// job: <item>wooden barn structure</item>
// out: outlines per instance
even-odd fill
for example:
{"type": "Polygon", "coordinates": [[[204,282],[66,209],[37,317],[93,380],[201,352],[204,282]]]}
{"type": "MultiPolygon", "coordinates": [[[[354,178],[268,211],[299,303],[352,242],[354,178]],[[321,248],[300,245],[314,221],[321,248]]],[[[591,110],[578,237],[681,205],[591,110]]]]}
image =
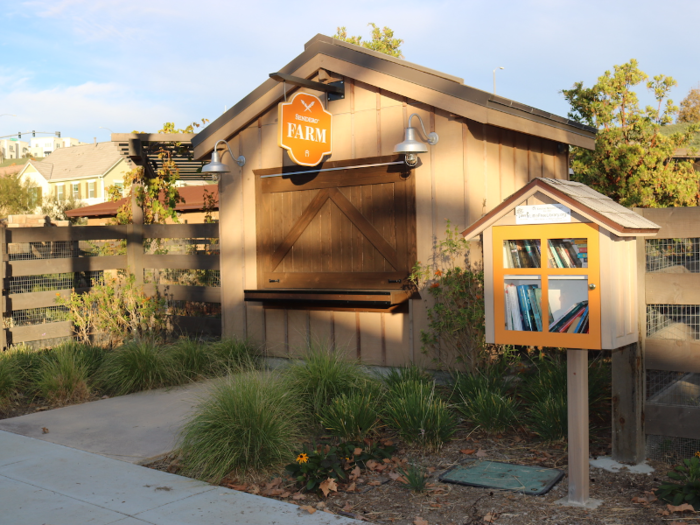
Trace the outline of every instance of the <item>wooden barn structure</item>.
{"type": "Polygon", "coordinates": [[[195,159],[208,159],[218,140],[226,140],[234,155],[247,159],[241,168],[226,154],[222,158],[232,170],[219,181],[223,335],[247,337],[264,345],[270,356],[291,357],[310,340],[328,341],[371,365],[397,366],[422,359],[420,333],[427,328],[427,298],[406,293],[407,278],[416,260],[429,261],[436,240],[445,235],[446,219],[463,229],[536,177],[568,179],[568,145],[594,149],[595,130],[578,123],[465,85],[464,80],[319,34],[307,43],[302,53],[193,138],[195,159]],[[279,146],[278,104],[297,92],[317,95],[332,116],[332,153],[313,169],[294,164],[287,151],[279,146]],[[420,155],[416,167],[405,165],[403,155],[394,155],[394,146],[403,141],[409,115],[418,113],[428,131],[439,134],[439,142],[420,155]],[[345,94],[332,96],[309,81],[341,87],[345,94]]]}

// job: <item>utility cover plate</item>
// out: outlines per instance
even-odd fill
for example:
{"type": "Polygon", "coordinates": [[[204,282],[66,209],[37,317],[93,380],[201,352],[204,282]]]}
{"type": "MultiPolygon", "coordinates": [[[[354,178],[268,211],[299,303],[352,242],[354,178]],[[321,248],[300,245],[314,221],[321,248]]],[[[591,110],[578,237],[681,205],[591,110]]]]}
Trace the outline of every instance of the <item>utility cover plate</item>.
{"type": "Polygon", "coordinates": [[[564,472],[558,469],[526,466],[489,461],[476,461],[454,467],[439,476],[439,481],[470,486],[507,490],[534,495],[546,494],[556,483],[562,479],[564,472]]]}

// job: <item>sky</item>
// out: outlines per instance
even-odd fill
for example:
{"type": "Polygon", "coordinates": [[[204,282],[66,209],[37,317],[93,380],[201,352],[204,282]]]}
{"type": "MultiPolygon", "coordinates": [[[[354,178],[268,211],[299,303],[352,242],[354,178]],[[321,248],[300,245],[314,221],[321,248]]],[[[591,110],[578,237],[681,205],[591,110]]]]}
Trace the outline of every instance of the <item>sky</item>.
{"type": "MultiPolygon", "coordinates": [[[[637,1],[617,0],[511,0],[471,0],[314,2],[177,0],[2,0],[0,27],[0,137],[32,130],[54,132],[86,142],[110,140],[110,132],[158,131],[166,121],[182,127],[206,117],[211,122],[304,50],[304,44],[318,33],[332,36],[339,26],[346,26],[349,34],[370,38],[369,22],[392,28],[404,42],[402,50],[405,60],[463,78],[466,85],[491,92],[493,88],[493,68],[497,68],[498,95],[565,117],[569,107],[560,92],[579,80],[590,86],[606,71],[635,57],[648,75],[671,75],[679,84],[670,94],[677,105],[700,81],[697,40],[691,22],[700,18],[700,3],[696,0],[637,1]]],[[[644,88],[639,94],[643,104],[653,100],[644,88]]]]}

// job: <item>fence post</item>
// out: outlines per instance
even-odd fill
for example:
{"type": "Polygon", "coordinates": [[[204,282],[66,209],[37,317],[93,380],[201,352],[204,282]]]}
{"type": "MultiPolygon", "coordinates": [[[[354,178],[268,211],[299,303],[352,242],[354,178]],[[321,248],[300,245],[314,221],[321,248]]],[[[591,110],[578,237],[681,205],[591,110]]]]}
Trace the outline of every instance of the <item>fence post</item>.
{"type": "Polygon", "coordinates": [[[7,334],[4,323],[6,310],[6,303],[8,299],[6,292],[6,285],[5,281],[6,275],[6,262],[8,258],[7,252],[6,235],[6,226],[0,224],[0,352],[5,350],[7,346],[7,334]]]}
{"type": "Polygon", "coordinates": [[[135,284],[142,285],[144,281],[143,270],[143,257],[144,253],[143,242],[143,225],[139,224],[131,224],[127,226],[127,269],[128,273],[135,276],[135,284]]]}

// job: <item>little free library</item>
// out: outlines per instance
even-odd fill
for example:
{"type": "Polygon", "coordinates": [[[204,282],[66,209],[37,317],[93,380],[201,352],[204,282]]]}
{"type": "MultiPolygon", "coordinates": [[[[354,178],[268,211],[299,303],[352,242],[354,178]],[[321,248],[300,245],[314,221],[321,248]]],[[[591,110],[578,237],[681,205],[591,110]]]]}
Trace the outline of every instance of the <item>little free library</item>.
{"type": "MultiPolygon", "coordinates": [[[[421,354],[421,330],[427,330],[427,299],[411,291],[407,280],[416,261],[430,262],[436,241],[445,235],[446,219],[461,229],[477,224],[512,196],[536,187],[544,195],[559,182],[568,183],[568,145],[594,149],[595,129],[465,85],[462,79],[318,34],[305,45],[305,50],[192,139],[196,159],[213,159],[203,170],[219,175],[223,335],[245,337],[264,345],[269,356],[292,357],[310,341],[329,341],[370,365],[398,366],[413,362],[428,365],[432,357],[421,354]]],[[[592,283],[598,285],[588,252],[607,249],[589,230],[579,210],[570,213],[572,231],[532,235],[495,230],[484,239],[484,268],[497,262],[501,292],[485,296],[495,303],[496,316],[486,328],[491,340],[542,344],[533,334],[546,335],[548,343],[569,347],[567,335],[590,348],[606,348],[610,339],[629,340],[600,320],[600,304],[590,299],[592,283]],[[579,270],[577,279],[560,279],[574,268],[579,270]],[[522,304],[530,306],[529,315],[516,315],[522,304]],[[511,341],[507,332],[520,334],[511,341]]],[[[566,213],[566,204],[547,196],[529,204],[545,206],[521,211],[546,221],[550,214],[566,213]]],[[[481,246],[471,252],[472,264],[480,263],[481,246]]],[[[621,254],[630,248],[622,242],[621,254]]]]}

